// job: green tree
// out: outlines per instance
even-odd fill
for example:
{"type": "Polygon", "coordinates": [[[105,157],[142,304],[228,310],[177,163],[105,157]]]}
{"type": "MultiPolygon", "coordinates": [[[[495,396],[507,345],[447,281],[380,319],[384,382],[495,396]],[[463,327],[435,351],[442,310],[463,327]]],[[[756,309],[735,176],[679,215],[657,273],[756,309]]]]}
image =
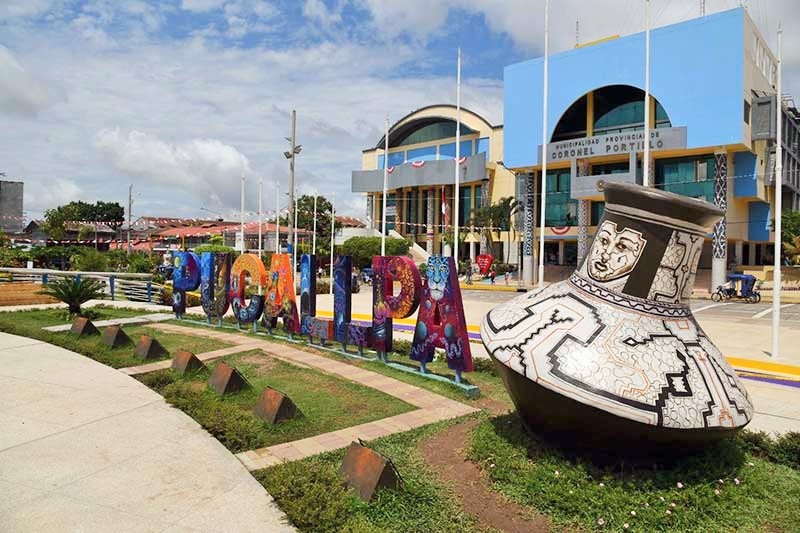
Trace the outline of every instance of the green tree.
{"type": "Polygon", "coordinates": [[[66,223],[73,221],[101,223],[107,225],[116,231],[124,221],[124,209],[119,203],[99,201],[93,204],[81,201],[74,201],[62,206],[46,210],[44,214],[45,222],[42,228],[52,239],[62,239],[66,231],[66,223]]]}
{"type": "MultiPolygon", "coordinates": [[[[494,204],[480,208],[474,209],[469,223],[475,226],[481,236],[481,248],[480,253],[484,254],[488,252],[490,247],[493,255],[495,256],[491,230],[506,231],[510,231],[513,227],[511,220],[517,213],[524,209],[524,205],[510,196],[499,199],[501,200],[494,204]]],[[[510,241],[506,248],[508,253],[510,250],[510,241]]]]}
{"type": "MultiPolygon", "coordinates": [[[[341,255],[348,255],[352,257],[353,265],[359,268],[363,268],[371,265],[372,257],[380,255],[381,247],[381,237],[352,237],[343,243],[341,250],[341,255]]],[[[405,239],[387,238],[386,239],[386,256],[392,256],[396,255],[401,256],[408,254],[409,244],[405,239]]]]}
{"type": "MultiPolygon", "coordinates": [[[[323,196],[317,196],[317,214],[316,239],[317,255],[326,255],[330,249],[331,229],[331,220],[330,213],[332,206],[330,202],[323,196]]],[[[298,246],[298,250],[304,252],[311,253],[314,227],[314,196],[310,195],[303,195],[297,198],[298,208],[297,227],[309,232],[305,245],[298,246]]],[[[293,222],[288,220],[288,217],[280,217],[280,225],[291,227],[293,222]]],[[[337,222],[335,227],[338,229],[342,227],[341,223],[337,222]]]]}
{"type": "Polygon", "coordinates": [[[11,241],[10,239],[7,235],[4,230],[0,229],[0,248],[7,248],[11,247],[11,241]]]}
{"type": "Polygon", "coordinates": [[[222,253],[235,252],[234,248],[224,245],[224,238],[220,235],[211,235],[207,244],[200,245],[195,248],[194,252],[199,254],[205,252],[222,253]]]}

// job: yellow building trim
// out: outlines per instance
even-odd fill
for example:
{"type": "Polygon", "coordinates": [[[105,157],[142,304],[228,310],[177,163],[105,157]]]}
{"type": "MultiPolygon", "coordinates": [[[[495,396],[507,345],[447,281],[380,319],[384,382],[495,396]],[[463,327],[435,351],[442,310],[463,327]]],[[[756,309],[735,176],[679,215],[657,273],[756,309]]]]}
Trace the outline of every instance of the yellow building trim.
{"type": "Polygon", "coordinates": [[[594,116],[594,91],[590,91],[586,94],[587,100],[586,125],[586,137],[593,136],[594,116]]]}

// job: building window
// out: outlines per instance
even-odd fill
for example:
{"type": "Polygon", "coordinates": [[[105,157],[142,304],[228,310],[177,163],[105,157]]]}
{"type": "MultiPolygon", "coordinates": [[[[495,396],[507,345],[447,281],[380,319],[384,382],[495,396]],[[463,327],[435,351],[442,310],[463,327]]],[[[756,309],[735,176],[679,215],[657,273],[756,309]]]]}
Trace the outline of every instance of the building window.
{"type": "MultiPolygon", "coordinates": [[[[409,132],[401,138],[391,143],[391,146],[409,145],[434,141],[440,139],[444,139],[451,138],[456,136],[456,122],[453,120],[443,120],[431,123],[420,127],[414,130],[409,132]]],[[[462,123],[460,129],[462,135],[468,135],[476,132],[462,123]]]]}
{"type": "Polygon", "coordinates": [[[749,125],[750,123],[751,104],[747,101],[745,99],[744,104],[744,110],[743,114],[744,122],[749,125]]]}
{"type": "MultiPolygon", "coordinates": [[[[594,91],[595,106],[594,111],[594,135],[644,130],[644,91],[635,87],[624,85],[613,85],[594,91]]],[[[660,103],[655,102],[655,128],[672,127],[665,110],[660,103]]]]}
{"type": "Polygon", "coordinates": [[[459,222],[458,220],[459,226],[464,226],[467,221],[471,218],[471,187],[467,186],[466,187],[462,186],[459,191],[460,199],[460,203],[459,207],[460,213],[459,222]]]}
{"type": "Polygon", "coordinates": [[[546,191],[545,225],[549,227],[558,226],[573,226],[577,225],[577,201],[570,199],[570,169],[560,169],[547,172],[546,191]]]}
{"type": "Polygon", "coordinates": [[[592,176],[614,174],[625,174],[630,172],[630,166],[629,162],[622,162],[620,163],[614,163],[598,165],[592,165],[592,176]]]}
{"type": "Polygon", "coordinates": [[[406,233],[411,233],[413,234],[420,233],[417,224],[418,220],[417,216],[418,204],[418,191],[414,189],[406,192],[406,211],[405,220],[409,223],[406,229],[406,233]]]}
{"type": "Polygon", "coordinates": [[[656,160],[655,171],[655,186],[664,190],[692,197],[704,199],[709,202],[713,202],[713,183],[714,159],[713,155],[704,155],[670,159],[656,160]]]}
{"type": "Polygon", "coordinates": [[[600,222],[604,213],[605,206],[605,202],[601,201],[592,201],[591,206],[591,226],[597,226],[600,222]]]}

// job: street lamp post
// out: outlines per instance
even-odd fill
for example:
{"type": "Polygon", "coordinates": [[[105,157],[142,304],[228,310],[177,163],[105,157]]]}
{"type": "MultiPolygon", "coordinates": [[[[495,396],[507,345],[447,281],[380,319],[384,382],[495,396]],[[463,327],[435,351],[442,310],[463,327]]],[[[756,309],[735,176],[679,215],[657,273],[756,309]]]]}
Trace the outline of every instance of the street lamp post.
{"type": "MultiPolygon", "coordinates": [[[[296,144],[296,111],[292,110],[291,133],[291,137],[285,138],[290,144],[290,150],[285,152],[284,155],[290,162],[290,180],[288,221],[291,222],[294,217],[295,205],[295,157],[302,151],[302,146],[296,144]]],[[[292,242],[293,258],[296,258],[295,249],[297,244],[296,240],[296,226],[292,236],[292,242]]],[[[293,259],[293,272],[296,272],[296,268],[295,259],[293,259]]]]}

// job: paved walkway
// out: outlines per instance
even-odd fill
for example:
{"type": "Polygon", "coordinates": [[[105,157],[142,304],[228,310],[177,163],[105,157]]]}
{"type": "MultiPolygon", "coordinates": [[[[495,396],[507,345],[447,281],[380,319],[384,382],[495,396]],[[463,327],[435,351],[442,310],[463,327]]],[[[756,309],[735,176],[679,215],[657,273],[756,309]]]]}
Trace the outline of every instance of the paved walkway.
{"type": "Polygon", "coordinates": [[[167,405],[159,395],[128,376],[83,356],[36,340],[0,333],[0,531],[19,532],[67,531],[98,532],[154,531],[293,531],[271,497],[231,453],[184,413],[167,405]]]}
{"type": "Polygon", "coordinates": [[[258,470],[286,461],[297,460],[314,455],[343,448],[358,439],[370,440],[409,430],[429,424],[462,416],[480,411],[475,408],[393,378],[349,364],[289,346],[234,333],[227,333],[212,329],[202,329],[169,324],[156,324],[154,328],[170,332],[211,337],[244,347],[260,349],[271,356],[299,366],[310,367],[375,389],[415,406],[417,410],[371,422],[295,441],[240,453],[236,455],[249,470],[258,470]]]}

